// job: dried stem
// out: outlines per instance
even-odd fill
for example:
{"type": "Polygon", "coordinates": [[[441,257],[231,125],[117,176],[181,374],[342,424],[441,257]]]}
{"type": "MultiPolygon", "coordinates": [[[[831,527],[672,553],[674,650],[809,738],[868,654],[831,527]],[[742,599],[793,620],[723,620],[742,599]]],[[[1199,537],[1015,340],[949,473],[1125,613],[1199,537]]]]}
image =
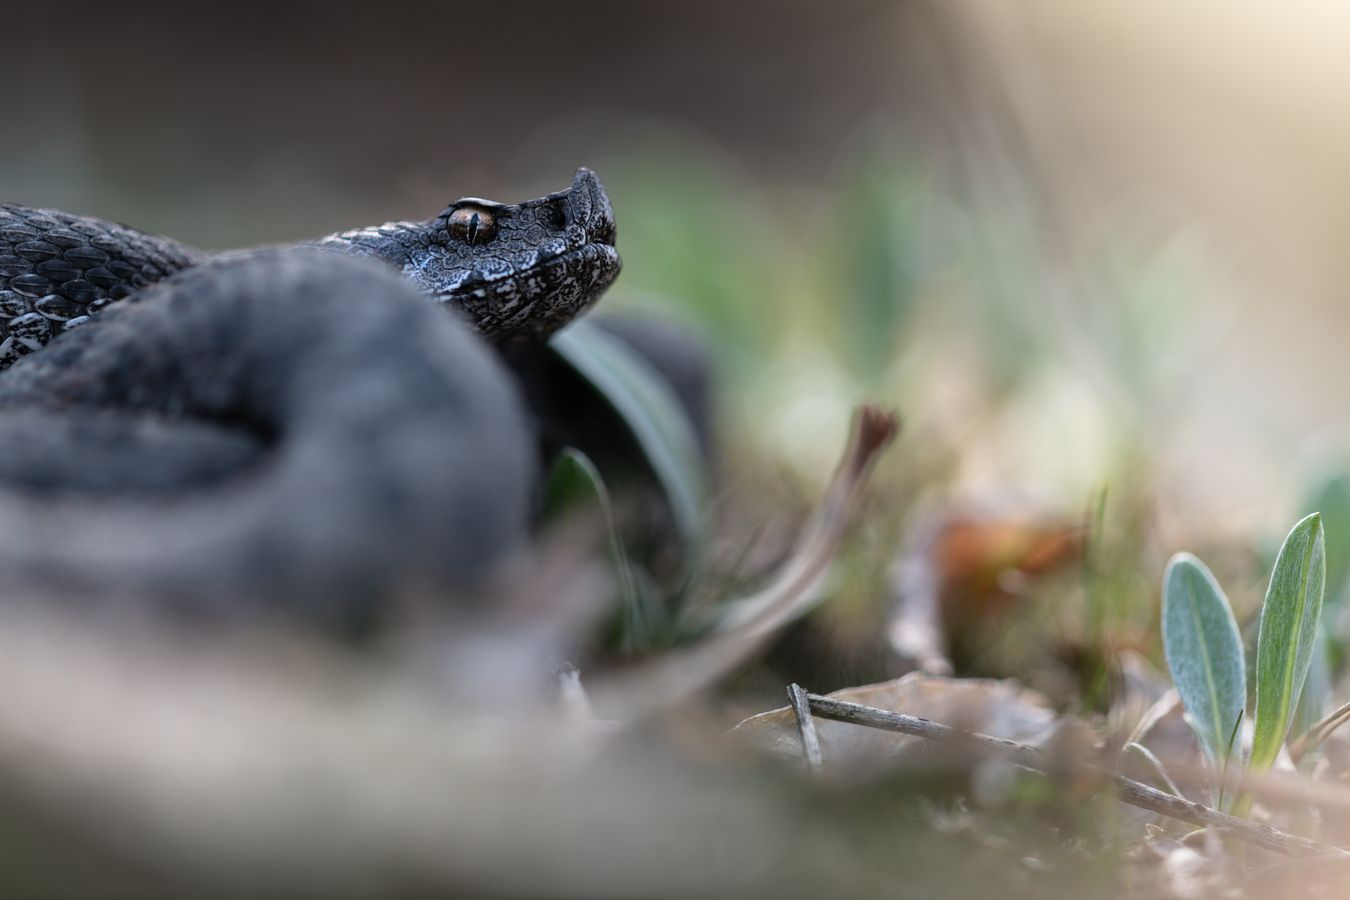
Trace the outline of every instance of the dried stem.
{"type": "MultiPolygon", "coordinates": [[[[1109,778],[1114,794],[1126,803],[1199,826],[1224,829],[1240,840],[1288,855],[1347,854],[1343,850],[1257,823],[1235,817],[1158,790],[1114,772],[1085,764],[1085,768],[1099,772],[1109,778]]],[[[1040,748],[982,734],[967,732],[925,719],[808,693],[809,708],[817,716],[910,735],[934,741],[970,743],[1006,756],[1018,764],[1045,773],[1049,762],[1048,754],[1040,748]]]]}
{"type": "Polygon", "coordinates": [[[1289,746],[1290,756],[1296,765],[1304,755],[1314,749],[1335,730],[1350,720],[1350,703],[1346,703],[1317,722],[1289,746]]]}
{"type": "Polygon", "coordinates": [[[823,759],[818,736],[809,704],[807,692],[796,683],[788,687],[787,693],[796,718],[802,742],[804,756],[809,768],[814,771],[822,769],[823,759]]]}
{"type": "Polygon", "coordinates": [[[892,441],[899,427],[895,414],[865,404],[855,411],[849,442],[819,508],[804,529],[795,550],[767,588],[737,602],[717,630],[698,643],[614,672],[591,686],[591,696],[597,708],[606,716],[625,720],[669,706],[711,684],[747,660],[784,626],[809,609],[816,597],[818,587],[835,559],[853,513],[865,494],[868,476],[880,452],[892,441]]]}

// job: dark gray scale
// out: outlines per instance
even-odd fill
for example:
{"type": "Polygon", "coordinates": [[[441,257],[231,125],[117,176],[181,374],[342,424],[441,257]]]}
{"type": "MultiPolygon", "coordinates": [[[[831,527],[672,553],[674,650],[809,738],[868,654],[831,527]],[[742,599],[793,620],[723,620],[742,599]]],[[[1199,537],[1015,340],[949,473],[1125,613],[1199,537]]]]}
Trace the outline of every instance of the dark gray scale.
{"type": "Polygon", "coordinates": [[[189,615],[292,614],[345,629],[377,618],[386,589],[400,581],[436,589],[435,597],[464,586],[524,537],[532,488],[532,440],[514,386],[491,350],[385,266],[316,252],[266,251],[207,263],[174,275],[27,359],[0,378],[0,605],[35,590],[56,599],[146,602],[189,615]]]}
{"type": "Polygon", "coordinates": [[[0,369],[4,369],[107,304],[205,259],[205,254],[166,238],[148,235],[120,225],[48,209],[32,209],[12,204],[0,204],[0,369]]]}
{"type": "Polygon", "coordinates": [[[568,189],[514,206],[465,198],[424,222],[399,222],[337,234],[302,246],[215,257],[123,226],[51,210],[0,204],[0,370],[0,468],[0,602],[35,595],[162,602],[182,611],[289,610],[345,624],[376,615],[388,586],[416,587],[440,596],[469,585],[525,538],[537,474],[534,426],[516,384],[485,342],[536,346],[591,305],[619,273],[613,214],[597,177],[582,168],[568,189]]]}
{"type": "MultiPolygon", "coordinates": [[[[568,189],[514,206],[465,197],[428,221],[394,223],[339,233],[302,246],[384,260],[436,300],[461,312],[480,335],[495,343],[542,341],[591,305],[620,272],[613,213],[603,187],[592,171],[579,169],[568,189]]],[[[0,371],[112,303],[140,291],[174,273],[208,260],[209,255],[164,237],[150,235],[125,226],[54,210],[0,203],[0,371]]]]}

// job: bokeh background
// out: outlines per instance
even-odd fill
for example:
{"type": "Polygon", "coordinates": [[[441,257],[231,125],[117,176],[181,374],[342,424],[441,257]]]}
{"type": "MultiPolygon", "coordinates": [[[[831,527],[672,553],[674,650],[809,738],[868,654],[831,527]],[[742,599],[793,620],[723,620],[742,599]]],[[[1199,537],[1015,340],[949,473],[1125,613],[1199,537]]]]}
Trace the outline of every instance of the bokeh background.
{"type": "MultiPolygon", "coordinates": [[[[674,727],[622,767],[609,761],[576,779],[568,745],[479,727],[385,693],[388,684],[418,683],[417,655],[396,644],[329,669],[331,647],[222,643],[217,654],[99,653],[6,632],[0,734],[9,743],[0,785],[0,883],[110,883],[62,827],[52,808],[122,854],[150,824],[130,885],[175,868],[277,893],[275,875],[332,865],[328,882],[353,893],[470,874],[521,897],[540,884],[571,896],[636,895],[632,885],[707,883],[707,897],[775,872],[795,892],[967,894],[991,883],[1054,896],[1024,840],[1111,831],[1118,811],[1069,788],[1006,818],[1007,865],[932,842],[966,826],[923,819],[934,780],[893,781],[839,798],[712,760],[727,725],[781,704],[789,682],[823,692],[898,675],[892,629],[928,599],[957,675],[1008,675],[1045,694],[1036,710],[1091,714],[1104,731],[1132,721],[1168,685],[1157,618],[1162,571],[1172,552],[1195,551],[1216,571],[1250,643],[1274,552],[1293,521],[1318,506],[1327,514],[1327,639],[1315,661],[1295,732],[1349,697],[1350,339],[1350,4],[1036,0],[742,0],[511,2],[0,2],[0,200],[98,215],[213,250],[295,240],[394,219],[430,217],[464,194],[513,202],[565,186],[579,164],[599,172],[614,202],[625,273],[596,310],[671,320],[699,333],[715,366],[717,435],[706,552],[671,610],[699,614],[758,589],[784,559],[838,458],[853,405],[866,399],[900,410],[906,427],[877,470],[862,514],[812,612],[693,704],[714,724],[700,737],[674,727]]],[[[693,638],[653,632],[580,664],[585,676],[693,638]]],[[[1061,867],[1065,897],[1112,891],[1106,856],[1061,867]]],[[[542,655],[527,635],[517,656],[459,654],[504,696],[513,665],[542,655]]],[[[956,722],[966,706],[926,714],[956,722]]]]}
{"type": "Polygon", "coordinates": [[[925,494],[944,504],[1008,502],[1073,518],[1095,508],[1130,537],[1123,556],[1139,611],[1151,607],[1162,562],[1178,547],[1267,546],[1282,535],[1326,472],[1344,468],[1350,371],[1344,362],[1350,265],[1342,246],[1350,221],[1350,11],[1335,4],[985,2],[529,2],[268,3],[4,4],[6,90],[0,93],[0,197],[107,217],[213,249],[290,240],[390,219],[428,216],[463,194],[514,200],[562,186],[580,163],[599,170],[615,202],[626,272],[602,306],[680,320],[702,332],[716,359],[726,494],[753,497],[752,515],[793,517],[829,474],[852,403],[867,397],[901,409],[908,426],[882,498],[902,512],[875,534],[869,571],[875,576],[925,494]]]}
{"type": "Polygon", "coordinates": [[[730,400],[790,457],[813,466],[829,453],[788,446],[816,438],[815,419],[843,416],[833,396],[885,385],[915,423],[940,420],[948,430],[981,419],[991,391],[1009,420],[1007,434],[983,435],[969,474],[1077,491],[1108,476],[1102,452],[1131,441],[1159,459],[1175,502],[1201,502],[1227,526],[1252,527],[1289,493],[1288,468],[1313,441],[1343,427],[1346,254],[1350,86],[1344,47],[1350,15],[1336,5],[1082,4],[1045,0],[1013,4],[894,2],[636,4],[615,0],[554,4],[519,1],[509,4],[252,2],[114,5],[5,3],[7,89],[1,94],[0,193],[7,199],[106,216],[213,248],[292,239],[368,222],[429,214],[463,193],[512,199],[562,184],[582,162],[600,170],[617,202],[627,273],[612,303],[652,302],[711,327],[733,362],[761,367],[758,391],[730,400]]]}

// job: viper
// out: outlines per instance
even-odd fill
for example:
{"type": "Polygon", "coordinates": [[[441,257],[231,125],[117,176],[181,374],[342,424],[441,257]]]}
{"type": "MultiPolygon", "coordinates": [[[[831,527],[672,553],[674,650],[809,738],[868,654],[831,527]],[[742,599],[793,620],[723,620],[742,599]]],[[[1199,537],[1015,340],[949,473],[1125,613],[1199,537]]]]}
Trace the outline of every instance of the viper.
{"type": "Polygon", "coordinates": [[[275,608],[337,622],[364,617],[389,591],[453,591],[474,586],[526,540],[537,477],[534,428],[519,385],[497,350],[538,345],[590,307],[620,272],[613,211],[598,177],[581,168],[566,190],[515,205],[463,198],[431,218],[351,230],[292,246],[210,254],[121,225],[52,210],[0,203],[0,592],[155,605],[192,614],[275,608]]]}

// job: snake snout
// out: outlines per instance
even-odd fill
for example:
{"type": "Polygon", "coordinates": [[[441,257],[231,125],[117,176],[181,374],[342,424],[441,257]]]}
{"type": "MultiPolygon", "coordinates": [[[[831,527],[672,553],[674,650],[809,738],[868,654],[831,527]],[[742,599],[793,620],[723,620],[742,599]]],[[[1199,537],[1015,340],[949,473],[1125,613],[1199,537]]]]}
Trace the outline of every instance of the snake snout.
{"type": "Polygon", "coordinates": [[[589,242],[613,245],[615,234],[614,214],[607,194],[598,176],[589,168],[581,167],[576,172],[568,192],[568,217],[571,222],[582,226],[589,242]]]}

